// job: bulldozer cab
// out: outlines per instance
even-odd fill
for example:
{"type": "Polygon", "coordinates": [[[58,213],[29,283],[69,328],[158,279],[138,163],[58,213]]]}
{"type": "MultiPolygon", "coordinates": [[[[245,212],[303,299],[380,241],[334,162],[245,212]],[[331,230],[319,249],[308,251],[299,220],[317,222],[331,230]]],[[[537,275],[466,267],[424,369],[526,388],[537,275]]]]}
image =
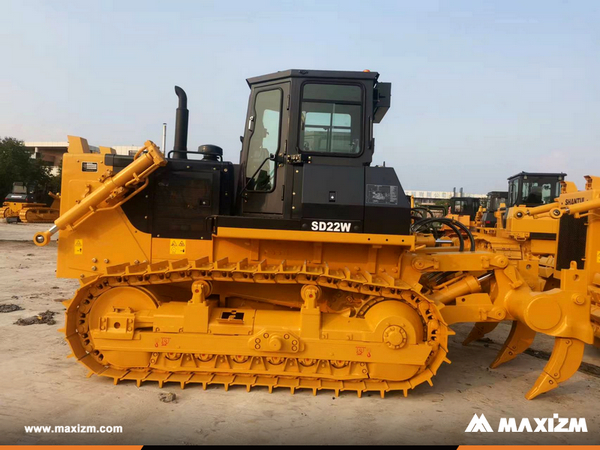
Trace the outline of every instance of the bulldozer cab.
{"type": "Polygon", "coordinates": [[[566,173],[534,173],[522,172],[509,178],[508,202],[507,207],[522,205],[531,207],[551,203],[561,194],[561,183],[566,177],[566,173]]]}
{"type": "Polygon", "coordinates": [[[13,185],[12,192],[10,193],[17,194],[26,194],[28,193],[28,189],[24,182],[14,182],[13,185]]]}
{"type": "Polygon", "coordinates": [[[492,191],[487,194],[487,198],[486,202],[487,204],[486,209],[482,217],[482,225],[485,227],[495,227],[497,220],[495,216],[495,212],[499,210],[501,205],[507,203],[508,195],[508,191],[492,191]]]}
{"type": "Polygon", "coordinates": [[[475,221],[475,216],[481,204],[481,199],[474,197],[451,197],[450,202],[451,214],[455,214],[461,216],[469,216],[471,221],[475,221]]]}
{"type": "MultiPolygon", "coordinates": [[[[240,188],[240,215],[269,215],[285,219],[300,218],[303,204],[298,203],[302,194],[310,195],[306,182],[320,192],[326,183],[330,187],[325,198],[319,199],[320,204],[343,203],[350,207],[365,196],[352,186],[364,185],[364,167],[371,163],[374,149],[373,123],[379,123],[389,108],[391,83],[378,83],[378,72],[357,72],[289,70],[248,79],[247,83],[251,89],[242,147],[238,184],[240,188]]],[[[384,191],[373,194],[385,197],[384,191]]]]}
{"type": "Polygon", "coordinates": [[[502,203],[506,204],[508,196],[508,191],[492,191],[487,194],[487,204],[486,211],[493,212],[497,211],[502,203]]]}
{"type": "Polygon", "coordinates": [[[5,197],[5,201],[21,203],[27,203],[36,201],[38,196],[40,195],[36,195],[36,190],[34,186],[29,186],[22,182],[14,182],[12,188],[11,192],[5,197]]]}

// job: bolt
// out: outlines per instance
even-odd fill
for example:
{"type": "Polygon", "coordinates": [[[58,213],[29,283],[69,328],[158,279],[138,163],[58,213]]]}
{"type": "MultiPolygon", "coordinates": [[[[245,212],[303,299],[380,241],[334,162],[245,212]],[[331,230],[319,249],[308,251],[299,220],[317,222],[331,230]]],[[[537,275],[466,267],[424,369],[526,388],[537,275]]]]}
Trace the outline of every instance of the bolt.
{"type": "Polygon", "coordinates": [[[95,263],[97,263],[97,258],[92,258],[92,262],[95,263]]]}
{"type": "Polygon", "coordinates": [[[91,269],[92,271],[96,271],[97,269],[97,267],[96,266],[92,266],[91,269]]]}
{"type": "Polygon", "coordinates": [[[519,212],[516,213],[516,217],[518,218],[522,218],[523,217],[523,213],[519,211],[519,212]]]}
{"type": "Polygon", "coordinates": [[[109,263],[109,259],[105,258],[107,259],[104,259],[104,263],[109,263]]]}
{"type": "Polygon", "coordinates": [[[139,260],[135,259],[137,260],[134,260],[134,264],[137,264],[135,265],[139,264],[139,260]]]}
{"type": "Polygon", "coordinates": [[[561,213],[559,209],[554,209],[552,212],[552,214],[556,217],[560,216],[561,213]]]}

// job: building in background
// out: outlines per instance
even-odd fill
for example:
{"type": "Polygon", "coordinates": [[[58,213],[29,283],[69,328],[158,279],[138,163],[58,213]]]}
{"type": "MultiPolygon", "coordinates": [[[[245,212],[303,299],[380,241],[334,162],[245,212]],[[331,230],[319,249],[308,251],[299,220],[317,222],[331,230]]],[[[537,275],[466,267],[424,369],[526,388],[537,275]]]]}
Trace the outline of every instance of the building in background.
{"type": "Polygon", "coordinates": [[[413,196],[415,202],[422,205],[431,204],[435,204],[435,201],[440,200],[448,200],[454,196],[484,198],[488,197],[484,194],[477,194],[463,193],[461,188],[460,193],[453,191],[434,191],[412,190],[406,190],[405,193],[407,195],[413,196]]]}
{"type": "MultiPolygon", "coordinates": [[[[68,142],[64,141],[65,142],[24,142],[25,147],[31,151],[32,153],[31,157],[43,161],[44,165],[51,167],[51,174],[56,176],[59,172],[59,167],[61,166],[63,154],[67,152],[68,148],[68,142]]],[[[112,148],[120,155],[134,155],[140,147],[136,146],[113,146],[112,148]]],[[[90,145],[90,150],[94,153],[99,153],[99,148],[95,146],[90,145]]]]}

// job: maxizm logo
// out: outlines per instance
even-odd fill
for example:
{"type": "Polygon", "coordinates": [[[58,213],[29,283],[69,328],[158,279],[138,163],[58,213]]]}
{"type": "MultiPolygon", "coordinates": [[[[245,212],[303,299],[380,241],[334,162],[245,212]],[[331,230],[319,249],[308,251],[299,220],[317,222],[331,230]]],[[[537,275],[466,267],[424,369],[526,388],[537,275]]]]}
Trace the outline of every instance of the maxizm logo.
{"type": "MultiPolygon", "coordinates": [[[[559,418],[559,414],[553,414],[553,418],[533,418],[533,425],[528,418],[522,418],[518,424],[516,418],[500,418],[497,432],[587,432],[587,426],[585,418],[559,418]]],[[[465,432],[494,432],[484,414],[478,417],[475,413],[465,432]]]]}

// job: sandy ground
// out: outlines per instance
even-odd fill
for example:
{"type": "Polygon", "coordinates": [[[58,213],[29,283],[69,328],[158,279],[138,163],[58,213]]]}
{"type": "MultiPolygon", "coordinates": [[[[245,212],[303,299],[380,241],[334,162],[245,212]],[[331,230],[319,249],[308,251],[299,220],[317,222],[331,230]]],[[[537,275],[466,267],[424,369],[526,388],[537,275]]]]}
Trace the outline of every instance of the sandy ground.
{"type": "MultiPolygon", "coordinates": [[[[87,380],[85,368],[66,356],[70,351],[58,330],[64,323],[63,308],[59,300],[70,297],[78,285],[77,280],[55,279],[56,242],[38,249],[30,240],[35,231],[47,229],[46,225],[17,225],[0,223],[0,304],[15,303],[25,310],[0,314],[0,444],[301,444],[597,444],[600,440],[600,413],[598,409],[600,378],[579,372],[559,388],[532,401],[523,397],[544,367],[545,360],[525,354],[495,370],[487,369],[508,332],[508,326],[501,326],[489,336],[493,342],[477,342],[467,347],[459,344],[471,327],[458,325],[450,346],[451,365],[444,365],[434,379],[434,386],[421,385],[406,398],[394,393],[382,399],[374,393],[359,399],[355,394],[343,393],[337,399],[325,391],[316,396],[305,390],[292,395],[282,388],[271,394],[261,387],[248,393],[241,386],[226,392],[220,387],[210,387],[204,392],[199,385],[182,390],[174,384],[161,389],[155,384],[146,384],[139,388],[129,382],[114,386],[110,379],[95,377],[87,380]],[[532,418],[550,418],[556,412],[562,417],[586,417],[588,433],[464,433],[474,413],[484,413],[495,430],[500,417],[532,418]],[[24,425],[121,425],[123,434],[25,434],[24,425]],[[47,310],[58,312],[56,325],[16,326],[15,320],[47,310]],[[161,403],[158,398],[161,392],[177,393],[177,403],[161,403]]],[[[533,349],[551,350],[552,340],[538,334],[533,349]]],[[[600,356],[597,349],[591,347],[586,350],[586,362],[598,365],[600,356]]]]}

